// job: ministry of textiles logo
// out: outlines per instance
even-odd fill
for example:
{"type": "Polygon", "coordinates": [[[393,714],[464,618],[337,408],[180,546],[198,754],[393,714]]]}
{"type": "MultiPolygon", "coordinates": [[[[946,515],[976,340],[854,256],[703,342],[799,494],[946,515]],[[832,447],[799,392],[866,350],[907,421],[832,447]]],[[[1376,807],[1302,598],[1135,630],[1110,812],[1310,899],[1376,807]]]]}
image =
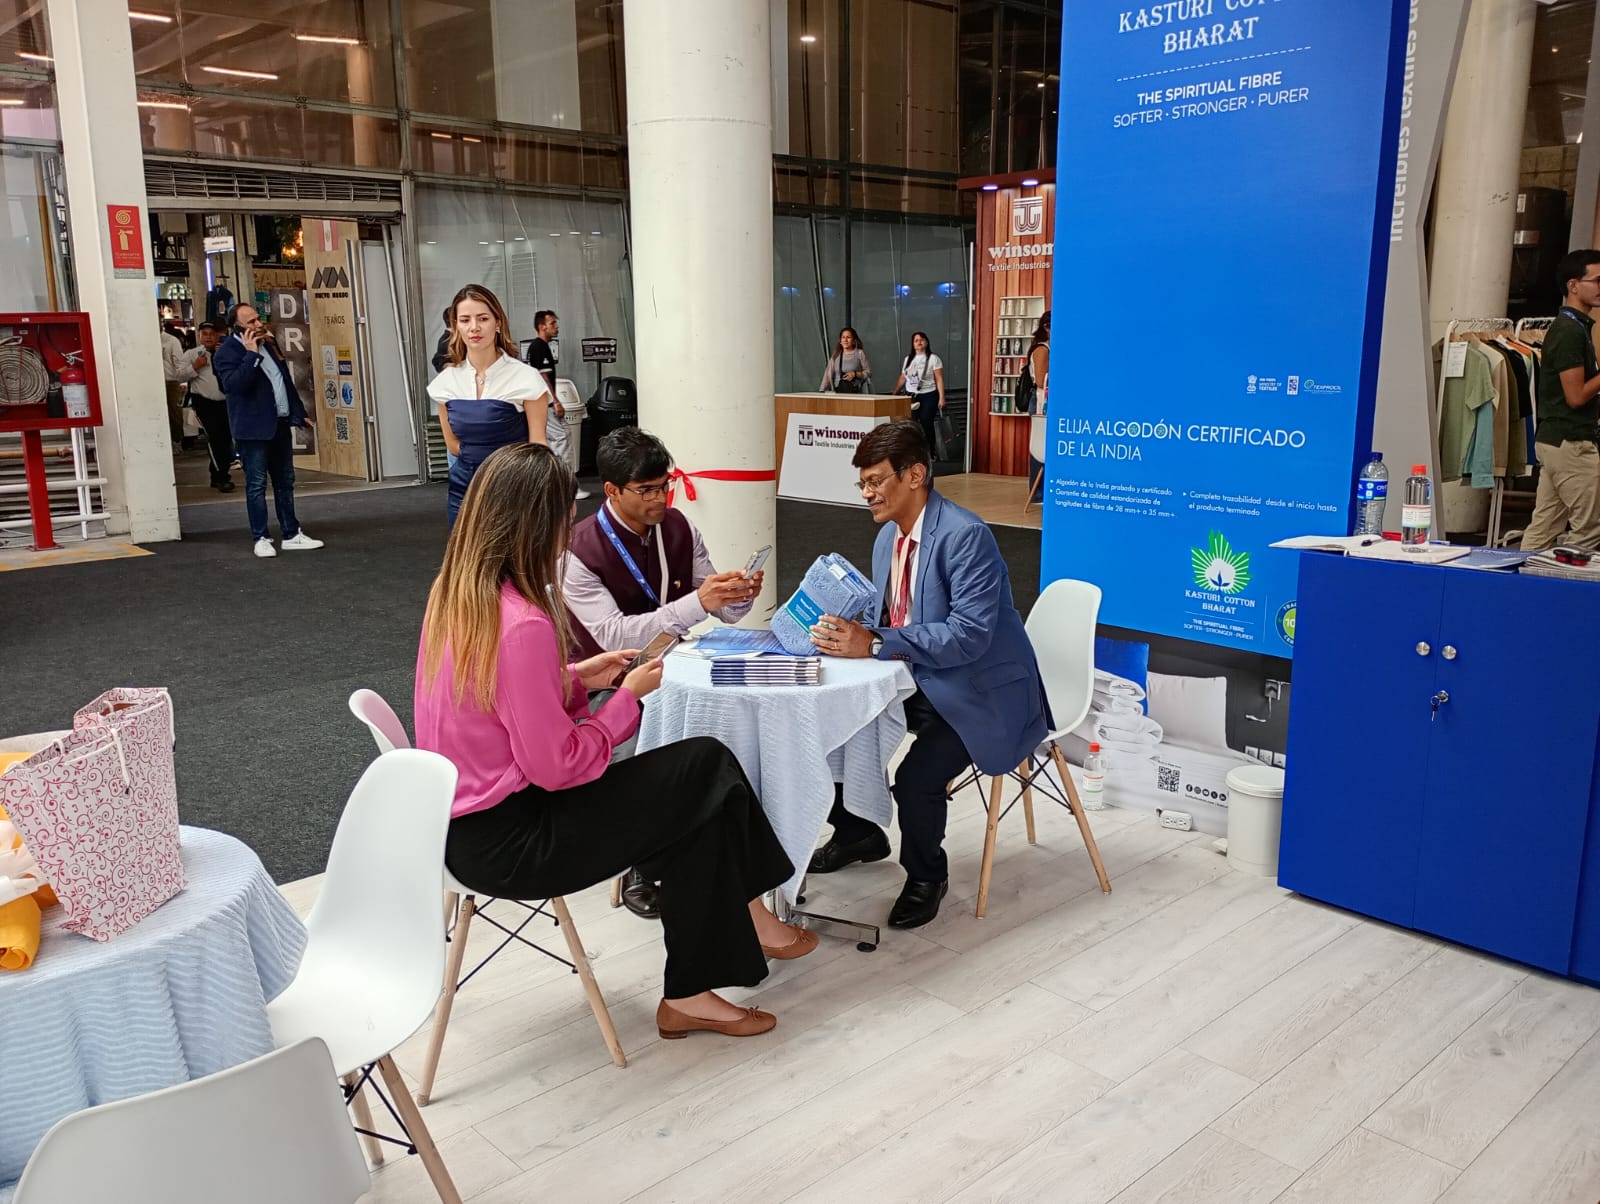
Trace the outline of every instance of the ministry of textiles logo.
{"type": "Polygon", "coordinates": [[[1013,200],[1011,227],[1013,235],[1024,236],[1040,233],[1043,228],[1043,213],[1044,199],[1040,197],[1020,197],[1013,200]]]}
{"type": "Polygon", "coordinates": [[[1212,531],[1206,548],[1193,548],[1191,560],[1196,585],[1218,593],[1233,595],[1242,592],[1250,582],[1250,557],[1248,552],[1234,552],[1223,533],[1212,531]]]}
{"type": "Polygon", "coordinates": [[[1257,392],[1258,382],[1258,377],[1252,374],[1247,377],[1247,393],[1253,394],[1257,392]]]}

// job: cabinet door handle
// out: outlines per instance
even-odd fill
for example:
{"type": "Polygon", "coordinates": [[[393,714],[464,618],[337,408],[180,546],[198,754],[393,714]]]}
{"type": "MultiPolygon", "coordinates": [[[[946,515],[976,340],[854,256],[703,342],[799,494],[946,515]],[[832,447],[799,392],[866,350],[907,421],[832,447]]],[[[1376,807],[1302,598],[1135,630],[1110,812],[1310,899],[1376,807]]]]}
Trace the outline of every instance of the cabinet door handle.
{"type": "Polygon", "coordinates": [[[1457,649],[1451,645],[1446,645],[1442,650],[1441,654],[1444,659],[1448,661],[1452,661],[1456,659],[1458,655],[1457,649]]]}
{"type": "Polygon", "coordinates": [[[1425,641],[1419,641],[1414,648],[1419,657],[1426,657],[1432,653],[1431,645],[1425,641]]]}

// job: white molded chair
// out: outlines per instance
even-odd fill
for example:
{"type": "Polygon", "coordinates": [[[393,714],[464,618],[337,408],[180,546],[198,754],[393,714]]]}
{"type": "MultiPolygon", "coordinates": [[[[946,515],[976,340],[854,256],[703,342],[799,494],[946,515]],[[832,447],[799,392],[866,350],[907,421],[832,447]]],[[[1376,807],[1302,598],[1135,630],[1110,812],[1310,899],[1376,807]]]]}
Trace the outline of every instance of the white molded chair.
{"type": "MultiPolygon", "coordinates": [[[[616,1066],[624,1069],[627,1063],[601,991],[564,898],[555,897],[540,903],[509,899],[529,912],[514,929],[488,914],[486,908],[497,900],[487,898],[480,900],[443,867],[443,882],[446,893],[445,913],[449,954],[417,1095],[418,1102],[425,1106],[429,1102],[456,993],[514,939],[567,966],[578,973],[595,1019],[616,1066]],[[463,976],[462,970],[470,928],[475,915],[505,934],[505,938],[474,968],[463,976]],[[560,957],[523,934],[525,928],[540,914],[553,919],[564,935],[570,960],[560,957]]],[[[386,700],[370,689],[359,689],[349,699],[350,709],[368,728],[382,754],[394,748],[410,748],[410,740],[400,720],[386,700]]]]}
{"type": "Polygon", "coordinates": [[[13,1204],[115,1201],[119,1204],[279,1204],[285,1201],[351,1204],[370,1190],[371,1181],[333,1079],[333,1067],[326,1044],[312,1037],[211,1076],[69,1115],[51,1128],[34,1152],[17,1187],[13,1204]]]}
{"type": "Polygon", "coordinates": [[[1042,466],[1046,458],[1047,428],[1047,417],[1041,413],[1030,417],[1029,442],[1029,454],[1032,460],[1039,462],[1041,466],[1040,470],[1031,477],[1023,512],[1025,517],[1030,507],[1037,504],[1042,506],[1042,500],[1037,498],[1042,484],[1043,470],[1042,466]]]}
{"type": "Polygon", "coordinates": [[[436,754],[407,749],[384,753],[362,774],[339,820],[319,897],[307,918],[308,942],[294,981],[266,1007],[275,1040],[280,1047],[318,1036],[325,1042],[373,1162],[381,1162],[377,1141],[392,1141],[418,1153],[443,1204],[460,1204],[460,1198],[391,1053],[425,1023],[438,998],[445,954],[437,937],[440,868],[457,778],[455,766],[436,754]],[[362,1089],[370,1085],[406,1133],[403,1142],[374,1132],[362,1089]],[[371,1076],[376,1068],[389,1094],[371,1076]]]}
{"type": "MultiPolygon", "coordinates": [[[[1039,664],[1054,723],[1043,745],[1015,771],[991,779],[986,829],[975,915],[985,917],[999,822],[1020,797],[1023,805],[1028,843],[1036,843],[1032,793],[1036,786],[1074,815],[1103,892],[1110,893],[1111,886],[1077,790],[1057,741],[1082,723],[1089,711],[1094,689],[1094,643],[1101,590],[1088,582],[1064,579],[1052,582],[1040,595],[1024,624],[1039,664]],[[1019,794],[1002,808],[1002,792],[1007,778],[1020,786],[1019,794]],[[1059,792],[1045,770],[1054,763],[1066,793],[1059,792]]],[[[958,786],[982,780],[975,768],[958,786]]]]}

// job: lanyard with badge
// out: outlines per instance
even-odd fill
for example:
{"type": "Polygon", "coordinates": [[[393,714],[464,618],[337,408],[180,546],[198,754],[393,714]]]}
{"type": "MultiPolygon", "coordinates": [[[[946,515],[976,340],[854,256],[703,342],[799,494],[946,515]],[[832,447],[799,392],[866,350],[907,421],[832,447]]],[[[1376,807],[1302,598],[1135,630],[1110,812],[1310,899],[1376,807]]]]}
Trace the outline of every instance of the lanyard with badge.
{"type": "Polygon", "coordinates": [[[1570,307],[1563,306],[1559,313],[1577,323],[1583,333],[1583,338],[1586,380],[1600,374],[1600,364],[1597,360],[1590,325],[1584,321],[1582,316],[1570,307]]]}
{"type": "MultiPolygon", "coordinates": [[[[597,514],[598,520],[607,537],[634,579],[654,604],[661,606],[661,599],[657,592],[648,582],[638,565],[619,539],[608,513],[608,506],[602,505],[597,514]]],[[[655,539],[661,571],[662,589],[665,590],[667,579],[667,569],[663,538],[658,531],[655,539]]]]}

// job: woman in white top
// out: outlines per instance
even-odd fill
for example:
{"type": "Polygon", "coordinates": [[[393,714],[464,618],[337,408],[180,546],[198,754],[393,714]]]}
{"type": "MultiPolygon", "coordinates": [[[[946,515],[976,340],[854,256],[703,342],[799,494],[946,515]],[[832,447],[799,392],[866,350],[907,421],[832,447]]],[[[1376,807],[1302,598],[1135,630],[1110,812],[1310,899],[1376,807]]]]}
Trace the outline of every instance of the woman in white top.
{"type": "Polygon", "coordinates": [[[503,307],[493,293],[482,285],[472,284],[461,289],[452,301],[448,363],[428,385],[428,393],[437,406],[446,447],[455,458],[449,473],[448,518],[452,528],[467,488],[481,463],[502,446],[525,442],[547,444],[545,425],[549,389],[541,373],[519,359],[503,307]],[[535,419],[527,417],[531,407],[535,419]]]}
{"type": "Polygon", "coordinates": [[[931,451],[936,445],[935,436],[936,421],[945,406],[944,366],[939,356],[932,352],[928,336],[921,330],[912,335],[911,350],[905,358],[894,388],[895,393],[903,391],[911,395],[913,416],[922,424],[931,451]]]}

